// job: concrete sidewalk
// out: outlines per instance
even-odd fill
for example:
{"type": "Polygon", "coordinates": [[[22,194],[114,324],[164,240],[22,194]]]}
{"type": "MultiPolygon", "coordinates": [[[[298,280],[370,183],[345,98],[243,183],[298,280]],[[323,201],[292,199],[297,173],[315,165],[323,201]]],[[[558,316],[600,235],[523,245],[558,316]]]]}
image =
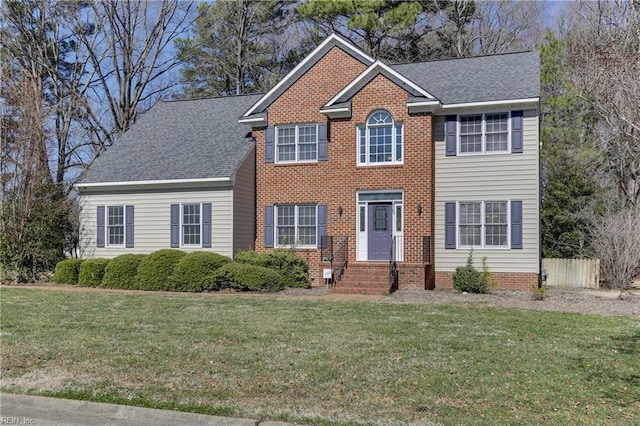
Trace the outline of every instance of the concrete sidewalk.
{"type": "Polygon", "coordinates": [[[221,417],[190,413],[101,403],[2,393],[0,397],[0,425],[69,426],[128,425],[138,426],[175,425],[240,426],[287,426],[292,424],[280,422],[262,421],[250,419],[221,417]]]}

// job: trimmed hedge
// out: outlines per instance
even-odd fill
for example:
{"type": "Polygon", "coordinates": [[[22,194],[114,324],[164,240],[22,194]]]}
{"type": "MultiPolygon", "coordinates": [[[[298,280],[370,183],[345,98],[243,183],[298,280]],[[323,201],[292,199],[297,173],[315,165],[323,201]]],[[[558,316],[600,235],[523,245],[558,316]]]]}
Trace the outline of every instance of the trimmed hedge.
{"type": "Polygon", "coordinates": [[[259,266],[244,263],[232,262],[221,267],[213,274],[212,282],[215,289],[228,288],[232,288],[241,291],[275,292],[283,290],[285,286],[281,275],[277,272],[271,269],[259,266]]]}
{"type": "Polygon", "coordinates": [[[148,256],[143,254],[123,254],[114,258],[107,264],[102,281],[102,287],[106,288],[121,289],[136,289],[136,280],[139,264],[148,256]]]}
{"type": "Polygon", "coordinates": [[[109,262],[109,259],[97,258],[85,260],[80,266],[78,278],[78,284],[81,286],[87,286],[96,287],[101,285],[105,270],[105,269],[109,262]]]}
{"type": "Polygon", "coordinates": [[[80,267],[84,260],[82,259],[68,259],[60,261],[56,265],[54,275],[54,282],[62,284],[72,284],[74,285],[78,283],[78,278],[80,267]]]}
{"type": "Polygon", "coordinates": [[[170,290],[175,291],[200,292],[207,290],[217,290],[213,284],[212,280],[214,272],[224,265],[232,262],[232,259],[216,253],[206,252],[192,252],[180,259],[173,271],[170,290]]]}
{"type": "Polygon", "coordinates": [[[156,291],[161,290],[168,290],[171,286],[170,281],[176,264],[187,254],[183,251],[174,249],[163,249],[152,253],[145,258],[139,265],[136,283],[136,289],[156,291]]]}
{"type": "Polygon", "coordinates": [[[309,277],[309,269],[307,261],[296,254],[294,250],[288,249],[277,249],[272,251],[260,253],[253,251],[244,251],[237,254],[235,260],[240,263],[248,264],[265,267],[273,270],[279,273],[282,277],[283,284],[287,287],[302,288],[310,288],[311,284],[309,277]]]}

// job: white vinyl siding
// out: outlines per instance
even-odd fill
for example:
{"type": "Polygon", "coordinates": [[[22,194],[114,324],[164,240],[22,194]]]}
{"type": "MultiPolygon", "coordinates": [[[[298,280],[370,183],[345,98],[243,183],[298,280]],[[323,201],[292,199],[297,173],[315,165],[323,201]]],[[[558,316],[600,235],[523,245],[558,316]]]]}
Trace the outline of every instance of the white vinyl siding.
{"type": "Polygon", "coordinates": [[[246,158],[236,173],[235,190],[233,196],[233,255],[242,250],[250,250],[254,249],[256,234],[256,227],[255,223],[256,219],[255,194],[255,150],[252,150],[246,158]]]}
{"type": "MultiPolygon", "coordinates": [[[[447,157],[445,151],[445,116],[437,116],[434,121],[435,139],[435,229],[434,242],[436,271],[453,272],[457,266],[464,265],[470,248],[445,249],[445,202],[463,202],[521,200],[523,208],[523,249],[517,249],[485,247],[474,248],[474,255],[478,262],[485,256],[490,272],[514,272],[537,273],[539,268],[539,195],[538,146],[539,136],[537,110],[525,109],[523,120],[523,153],[493,156],[475,155],[460,155],[453,157],[447,157]]],[[[459,113],[461,114],[481,114],[487,112],[478,109],[459,113]]],[[[456,226],[456,238],[459,243],[460,231],[456,226]]],[[[514,106],[513,110],[521,109],[514,106]]]]}
{"type": "Polygon", "coordinates": [[[219,190],[194,191],[150,192],[125,193],[117,194],[83,194],[80,198],[80,256],[84,258],[100,257],[111,258],[126,252],[148,254],[159,249],[170,248],[171,216],[171,204],[212,203],[212,248],[184,247],[190,251],[210,251],[229,256],[233,256],[233,222],[232,214],[233,198],[231,189],[221,189],[219,190]],[[96,247],[96,209],[98,205],[135,205],[135,247],[130,249],[108,247],[100,248],[96,247]]]}

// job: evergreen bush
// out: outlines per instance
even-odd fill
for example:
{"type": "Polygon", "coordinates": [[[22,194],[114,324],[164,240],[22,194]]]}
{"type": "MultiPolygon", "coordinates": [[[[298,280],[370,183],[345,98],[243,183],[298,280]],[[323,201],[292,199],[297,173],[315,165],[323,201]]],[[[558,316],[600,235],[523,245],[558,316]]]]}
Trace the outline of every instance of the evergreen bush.
{"type": "Polygon", "coordinates": [[[461,292],[478,293],[487,293],[489,286],[489,281],[490,275],[486,263],[486,257],[483,261],[483,266],[482,270],[478,270],[473,264],[473,250],[470,250],[467,260],[466,265],[457,267],[453,276],[453,285],[455,289],[461,292]]]}
{"type": "Polygon", "coordinates": [[[105,267],[109,264],[109,259],[97,258],[92,259],[87,259],[80,265],[78,279],[78,284],[81,286],[85,286],[96,287],[101,285],[105,270],[105,267]]]}
{"type": "Polygon", "coordinates": [[[142,260],[139,266],[135,289],[157,291],[170,289],[171,285],[170,281],[176,264],[187,254],[183,251],[174,249],[163,249],[152,253],[142,260]]]}
{"type": "Polygon", "coordinates": [[[62,284],[72,284],[74,285],[78,283],[78,279],[80,267],[84,260],[82,259],[77,259],[69,259],[63,260],[57,263],[55,268],[54,277],[54,282],[62,284]]]}
{"type": "Polygon", "coordinates": [[[102,287],[106,288],[121,289],[134,289],[137,287],[136,280],[139,264],[148,256],[143,254],[124,254],[114,258],[107,264],[102,281],[102,287]]]}
{"type": "Polygon", "coordinates": [[[214,274],[212,280],[213,287],[216,289],[227,288],[232,288],[236,290],[243,291],[276,292],[284,289],[284,283],[280,274],[274,270],[260,266],[242,263],[234,262],[220,267],[214,274]]]}
{"type": "Polygon", "coordinates": [[[175,291],[201,292],[207,290],[214,290],[215,288],[212,283],[213,274],[217,269],[226,264],[232,262],[232,259],[216,253],[206,252],[192,252],[183,257],[177,264],[172,275],[170,290],[175,291]]]}
{"type": "Polygon", "coordinates": [[[247,251],[239,252],[236,256],[236,261],[242,263],[265,267],[273,270],[279,273],[282,277],[283,283],[286,287],[303,288],[310,288],[309,272],[308,262],[291,249],[277,249],[272,251],[260,253],[253,251],[247,251]]]}

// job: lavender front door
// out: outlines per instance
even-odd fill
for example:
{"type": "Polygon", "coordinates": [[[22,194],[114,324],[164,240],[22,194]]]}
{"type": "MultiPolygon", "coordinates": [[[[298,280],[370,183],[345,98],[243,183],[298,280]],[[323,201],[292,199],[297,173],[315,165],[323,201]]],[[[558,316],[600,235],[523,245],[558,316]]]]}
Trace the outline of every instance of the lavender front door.
{"type": "Polygon", "coordinates": [[[368,207],[368,260],[389,260],[390,252],[392,241],[392,206],[389,202],[385,204],[369,204],[368,207]]]}

